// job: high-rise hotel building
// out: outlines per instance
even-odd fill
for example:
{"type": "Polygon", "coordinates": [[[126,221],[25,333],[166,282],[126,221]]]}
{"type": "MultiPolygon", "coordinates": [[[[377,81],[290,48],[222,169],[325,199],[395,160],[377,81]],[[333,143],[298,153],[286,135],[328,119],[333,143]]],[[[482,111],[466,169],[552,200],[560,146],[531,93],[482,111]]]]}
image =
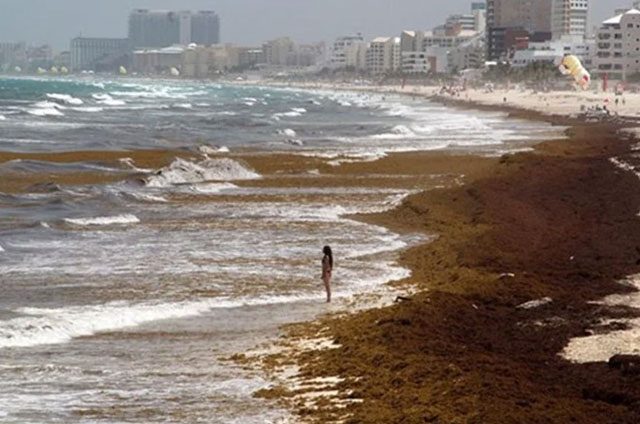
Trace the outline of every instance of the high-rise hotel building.
{"type": "Polygon", "coordinates": [[[553,0],[552,9],[552,31],[554,39],[558,39],[564,36],[574,36],[583,37],[587,35],[588,25],[589,0],[553,0]]]}
{"type": "Polygon", "coordinates": [[[164,11],[141,9],[136,9],[129,16],[129,38],[134,48],[162,48],[177,44],[186,45],[193,43],[204,45],[218,44],[220,40],[220,22],[219,17],[214,11],[202,11],[195,13],[188,11],[164,11]]]}

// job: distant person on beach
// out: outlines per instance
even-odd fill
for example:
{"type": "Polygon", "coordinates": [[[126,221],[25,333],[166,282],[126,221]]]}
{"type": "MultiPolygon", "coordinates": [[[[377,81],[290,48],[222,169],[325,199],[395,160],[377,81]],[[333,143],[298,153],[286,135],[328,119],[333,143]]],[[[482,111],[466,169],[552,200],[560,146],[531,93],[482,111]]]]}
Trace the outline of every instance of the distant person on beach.
{"type": "Polygon", "coordinates": [[[324,256],[322,260],[322,280],[325,286],[326,291],[327,295],[327,303],[331,303],[331,282],[333,266],[333,259],[332,250],[330,246],[325,246],[323,249],[324,256]]]}

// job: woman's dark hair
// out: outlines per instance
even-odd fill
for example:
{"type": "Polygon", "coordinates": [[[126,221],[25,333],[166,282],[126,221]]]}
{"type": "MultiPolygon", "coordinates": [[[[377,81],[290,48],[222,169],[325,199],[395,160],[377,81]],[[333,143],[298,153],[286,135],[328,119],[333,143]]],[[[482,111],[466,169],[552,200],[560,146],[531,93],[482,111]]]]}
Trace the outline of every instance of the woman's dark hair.
{"type": "Polygon", "coordinates": [[[333,259],[332,250],[330,246],[325,246],[323,249],[324,256],[325,255],[329,257],[329,259],[331,268],[333,268],[333,259]]]}

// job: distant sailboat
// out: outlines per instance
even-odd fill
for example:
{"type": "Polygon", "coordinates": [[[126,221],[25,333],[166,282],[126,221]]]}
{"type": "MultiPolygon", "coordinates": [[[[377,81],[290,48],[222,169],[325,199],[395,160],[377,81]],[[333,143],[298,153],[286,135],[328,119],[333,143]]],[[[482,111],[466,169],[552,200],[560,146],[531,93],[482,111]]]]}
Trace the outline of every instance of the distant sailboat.
{"type": "Polygon", "coordinates": [[[14,69],[14,70],[16,73],[20,73],[22,72],[22,68],[20,66],[16,66],[14,69]]]}
{"type": "Polygon", "coordinates": [[[58,68],[56,66],[52,66],[54,67],[51,67],[50,72],[53,74],[58,74],[59,72],[58,68]]]}
{"type": "Polygon", "coordinates": [[[46,74],[47,72],[46,70],[41,67],[38,67],[37,69],[37,73],[43,75],[41,74],[46,74]]]}
{"type": "Polygon", "coordinates": [[[127,70],[124,66],[120,66],[119,71],[120,75],[126,75],[128,74],[127,70]]]}
{"type": "Polygon", "coordinates": [[[170,70],[171,75],[176,77],[179,76],[180,76],[180,72],[177,68],[173,67],[170,70]]]}
{"type": "Polygon", "coordinates": [[[63,66],[60,68],[60,72],[63,74],[68,74],[69,72],[68,68],[64,66],[63,66]]]}

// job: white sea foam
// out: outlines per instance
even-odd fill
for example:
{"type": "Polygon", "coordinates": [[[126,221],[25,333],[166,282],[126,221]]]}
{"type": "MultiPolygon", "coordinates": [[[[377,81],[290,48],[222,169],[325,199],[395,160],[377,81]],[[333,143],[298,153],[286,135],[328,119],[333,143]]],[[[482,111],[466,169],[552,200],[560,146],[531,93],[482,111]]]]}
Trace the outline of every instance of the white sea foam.
{"type": "Polygon", "coordinates": [[[401,139],[412,138],[416,137],[416,133],[408,127],[404,125],[398,125],[391,129],[390,133],[375,135],[371,138],[384,140],[385,139],[401,139]]]}
{"type": "Polygon", "coordinates": [[[0,115],[0,121],[5,121],[7,119],[4,115],[0,115]]]}
{"type": "MultiPolygon", "coordinates": [[[[278,304],[286,304],[316,300],[317,293],[298,294],[268,295],[253,297],[241,297],[237,298],[221,297],[196,301],[143,303],[135,304],[121,301],[100,305],[76,306],[52,309],[38,308],[22,308],[14,311],[24,316],[0,322],[0,348],[27,347],[41,345],[66,343],[76,338],[94,335],[102,332],[120,330],[135,327],[146,323],[171,319],[178,319],[201,315],[219,309],[231,309],[249,306],[262,306],[278,304]]],[[[378,285],[388,281],[395,281],[408,277],[411,273],[403,268],[389,266],[384,263],[385,269],[376,269],[377,281],[353,281],[354,290],[336,291],[333,297],[338,298],[349,296],[365,286],[378,285]]]]}
{"type": "MultiPolygon", "coordinates": [[[[634,319],[619,319],[615,321],[628,325],[628,329],[613,331],[600,334],[594,334],[584,337],[573,338],[560,354],[565,358],[575,363],[606,362],[612,356],[618,354],[640,354],[640,319],[634,319]]],[[[608,306],[622,306],[640,310],[640,291],[627,294],[611,295],[596,304],[602,304],[608,306]]],[[[625,285],[632,285],[636,290],[640,290],[640,275],[635,275],[621,283],[625,285]]],[[[615,320],[605,320],[601,324],[606,325],[611,323],[615,320]]]]}
{"type": "Polygon", "coordinates": [[[260,175],[236,161],[225,158],[210,159],[197,163],[178,158],[167,167],[162,169],[147,179],[147,186],[152,187],[169,187],[173,185],[184,184],[190,184],[211,181],[227,181],[259,179],[260,175]]]}
{"type": "Polygon", "coordinates": [[[239,188],[235,185],[230,183],[205,183],[203,184],[199,184],[191,186],[190,185],[190,189],[195,192],[205,194],[217,194],[226,190],[230,190],[239,188]]]}
{"type": "Polygon", "coordinates": [[[66,104],[77,106],[81,105],[84,103],[81,99],[73,97],[73,96],[65,94],[49,93],[51,94],[46,94],[48,98],[62,102],[66,104]]]}
{"type": "Polygon", "coordinates": [[[118,225],[135,224],[140,222],[139,218],[134,215],[130,214],[121,214],[123,215],[109,216],[98,217],[84,218],[68,218],[64,219],[65,222],[71,224],[79,226],[97,226],[118,225]]]}
{"type": "Polygon", "coordinates": [[[292,118],[299,117],[306,113],[307,111],[306,109],[302,108],[292,108],[291,110],[287,112],[277,113],[272,115],[273,119],[278,120],[279,120],[284,117],[292,118]]]}
{"type": "Polygon", "coordinates": [[[228,147],[224,146],[219,147],[213,146],[201,145],[198,149],[201,153],[205,155],[214,154],[225,153],[229,153],[230,151],[228,147]]]}
{"type": "Polygon", "coordinates": [[[145,168],[140,168],[135,165],[135,161],[131,158],[127,157],[125,158],[121,158],[120,157],[119,162],[128,167],[132,170],[138,172],[144,173],[148,173],[153,172],[153,170],[145,168]]]}
{"type": "Polygon", "coordinates": [[[43,117],[48,116],[64,116],[64,115],[61,111],[56,108],[37,108],[35,109],[27,109],[26,112],[32,115],[37,116],[43,117]]]}
{"type": "Polygon", "coordinates": [[[104,111],[104,108],[100,107],[94,107],[88,106],[86,107],[76,107],[72,108],[72,110],[80,112],[89,113],[99,113],[104,111]]]}
{"type": "Polygon", "coordinates": [[[5,252],[5,250],[0,244],[0,253],[5,252]]]}
{"type": "Polygon", "coordinates": [[[175,103],[177,104],[173,104],[172,107],[178,109],[186,109],[188,110],[193,109],[193,105],[190,103],[175,103]]]}
{"type": "Polygon", "coordinates": [[[127,103],[123,100],[117,100],[113,99],[113,97],[107,94],[95,94],[91,96],[100,104],[107,106],[123,106],[127,103]]]}
{"type": "Polygon", "coordinates": [[[134,198],[141,201],[145,202],[158,203],[167,203],[168,201],[167,199],[161,196],[154,195],[145,193],[133,192],[129,193],[127,194],[129,194],[134,198]]]}
{"type": "Polygon", "coordinates": [[[297,136],[297,134],[295,130],[287,128],[288,129],[280,130],[279,132],[280,134],[285,136],[288,137],[293,138],[297,136]]]}

